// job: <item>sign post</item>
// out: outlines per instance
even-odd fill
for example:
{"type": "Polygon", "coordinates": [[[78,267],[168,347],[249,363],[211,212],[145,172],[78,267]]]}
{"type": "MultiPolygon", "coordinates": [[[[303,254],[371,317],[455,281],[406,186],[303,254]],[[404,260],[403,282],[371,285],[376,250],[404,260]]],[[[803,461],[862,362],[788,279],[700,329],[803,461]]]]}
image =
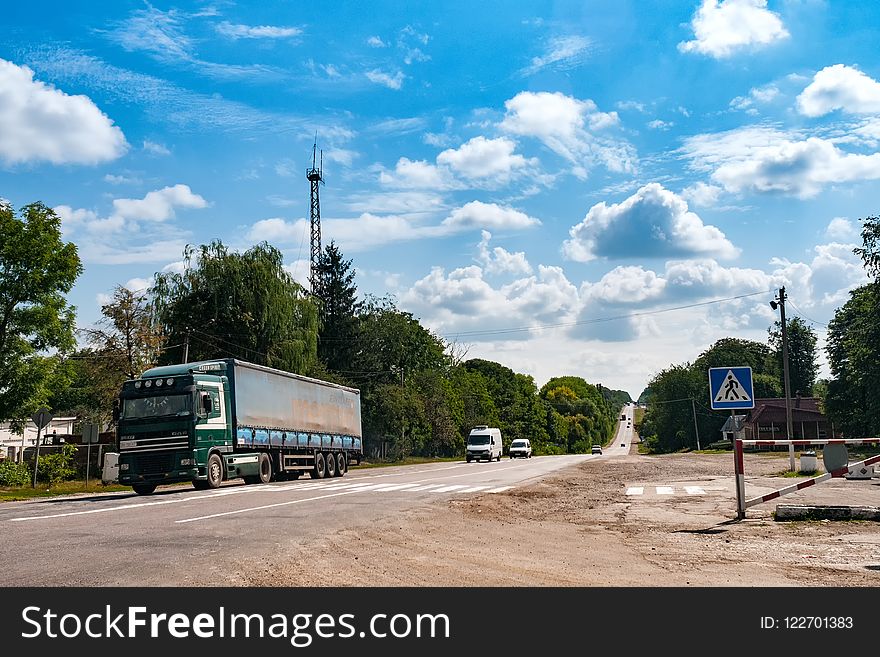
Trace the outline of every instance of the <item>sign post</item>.
{"type": "Polygon", "coordinates": [[[47,408],[40,408],[31,418],[37,427],[37,437],[35,447],[35,459],[33,481],[32,488],[36,487],[40,443],[41,437],[41,431],[54,417],[47,408]]]}
{"type": "Polygon", "coordinates": [[[90,462],[90,454],[91,444],[98,442],[98,424],[84,424],[82,430],[82,441],[87,444],[87,453],[86,474],[85,483],[87,489],[88,487],[90,462]]]}
{"type": "MultiPolygon", "coordinates": [[[[754,397],[752,371],[750,367],[721,367],[709,369],[710,401],[712,410],[730,410],[734,433],[732,442],[735,461],[735,472],[742,472],[742,441],[736,437],[736,428],[735,413],[737,409],[754,409],[754,397]]],[[[738,519],[744,518],[744,481],[738,476],[736,484],[738,503],[738,519]]]]}

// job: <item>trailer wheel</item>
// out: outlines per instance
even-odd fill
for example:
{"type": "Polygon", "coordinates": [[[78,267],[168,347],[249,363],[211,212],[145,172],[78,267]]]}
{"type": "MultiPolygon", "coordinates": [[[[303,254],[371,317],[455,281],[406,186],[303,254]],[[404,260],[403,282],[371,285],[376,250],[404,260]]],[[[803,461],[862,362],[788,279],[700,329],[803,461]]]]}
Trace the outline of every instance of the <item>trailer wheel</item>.
{"type": "Polygon", "coordinates": [[[326,464],[326,477],[332,477],[336,476],[336,456],[331,452],[326,454],[325,460],[326,464]]]}
{"type": "Polygon", "coordinates": [[[149,495],[153,493],[156,488],[156,484],[133,484],[133,491],[139,495],[149,495]]]}
{"type": "Polygon", "coordinates": [[[209,457],[207,464],[207,482],[208,488],[217,488],[221,485],[223,478],[223,465],[222,460],[217,453],[213,453],[209,457]]]}
{"type": "Polygon", "coordinates": [[[325,467],[325,461],[323,453],[317,452],[314,458],[314,467],[311,473],[311,478],[317,479],[321,479],[325,477],[326,472],[325,467]]]}
{"type": "Polygon", "coordinates": [[[271,482],[272,477],[272,466],[271,459],[267,453],[264,452],[260,454],[259,461],[259,470],[258,481],[263,484],[271,482]]]}
{"type": "Polygon", "coordinates": [[[336,465],[336,476],[340,477],[344,476],[344,475],[347,470],[347,465],[345,453],[341,452],[337,454],[336,465]]]}

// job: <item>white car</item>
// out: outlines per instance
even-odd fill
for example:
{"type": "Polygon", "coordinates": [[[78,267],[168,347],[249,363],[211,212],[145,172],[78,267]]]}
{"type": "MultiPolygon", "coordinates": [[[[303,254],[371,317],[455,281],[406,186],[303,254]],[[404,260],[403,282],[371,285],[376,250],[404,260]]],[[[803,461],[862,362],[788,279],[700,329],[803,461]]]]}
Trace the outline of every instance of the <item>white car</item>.
{"type": "Polygon", "coordinates": [[[508,451],[510,459],[522,457],[523,458],[531,458],[532,454],[532,448],[528,439],[517,439],[512,442],[508,451]]]}

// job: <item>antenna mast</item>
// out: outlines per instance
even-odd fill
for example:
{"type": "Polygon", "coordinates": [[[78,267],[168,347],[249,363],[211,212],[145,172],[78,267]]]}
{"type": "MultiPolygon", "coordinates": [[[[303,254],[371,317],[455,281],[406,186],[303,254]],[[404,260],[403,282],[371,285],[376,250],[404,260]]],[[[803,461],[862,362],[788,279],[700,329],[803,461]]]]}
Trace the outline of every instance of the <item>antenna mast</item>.
{"type": "Polygon", "coordinates": [[[313,158],[312,167],[307,170],[306,175],[310,183],[310,212],[311,234],[310,279],[311,293],[316,294],[318,285],[316,268],[321,252],[320,204],[319,197],[319,185],[324,183],[322,171],[323,165],[323,151],[318,159],[317,142],[317,134],[313,147],[313,158]]]}

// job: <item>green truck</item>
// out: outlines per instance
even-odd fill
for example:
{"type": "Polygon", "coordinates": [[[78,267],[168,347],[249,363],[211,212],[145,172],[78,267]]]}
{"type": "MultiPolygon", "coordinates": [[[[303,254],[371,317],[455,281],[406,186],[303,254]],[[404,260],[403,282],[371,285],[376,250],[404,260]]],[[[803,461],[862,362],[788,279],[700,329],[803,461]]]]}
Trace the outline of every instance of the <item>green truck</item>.
{"type": "Polygon", "coordinates": [[[239,478],[250,484],[298,477],[307,471],[313,479],[344,475],[350,463],[359,464],[363,454],[359,390],[231,358],[155,367],[144,372],[139,378],[124,382],[114,414],[118,429],[118,475],[120,484],[131,485],[139,495],[152,494],[158,485],[189,481],[198,489],[218,488],[224,480],[239,478]]]}

